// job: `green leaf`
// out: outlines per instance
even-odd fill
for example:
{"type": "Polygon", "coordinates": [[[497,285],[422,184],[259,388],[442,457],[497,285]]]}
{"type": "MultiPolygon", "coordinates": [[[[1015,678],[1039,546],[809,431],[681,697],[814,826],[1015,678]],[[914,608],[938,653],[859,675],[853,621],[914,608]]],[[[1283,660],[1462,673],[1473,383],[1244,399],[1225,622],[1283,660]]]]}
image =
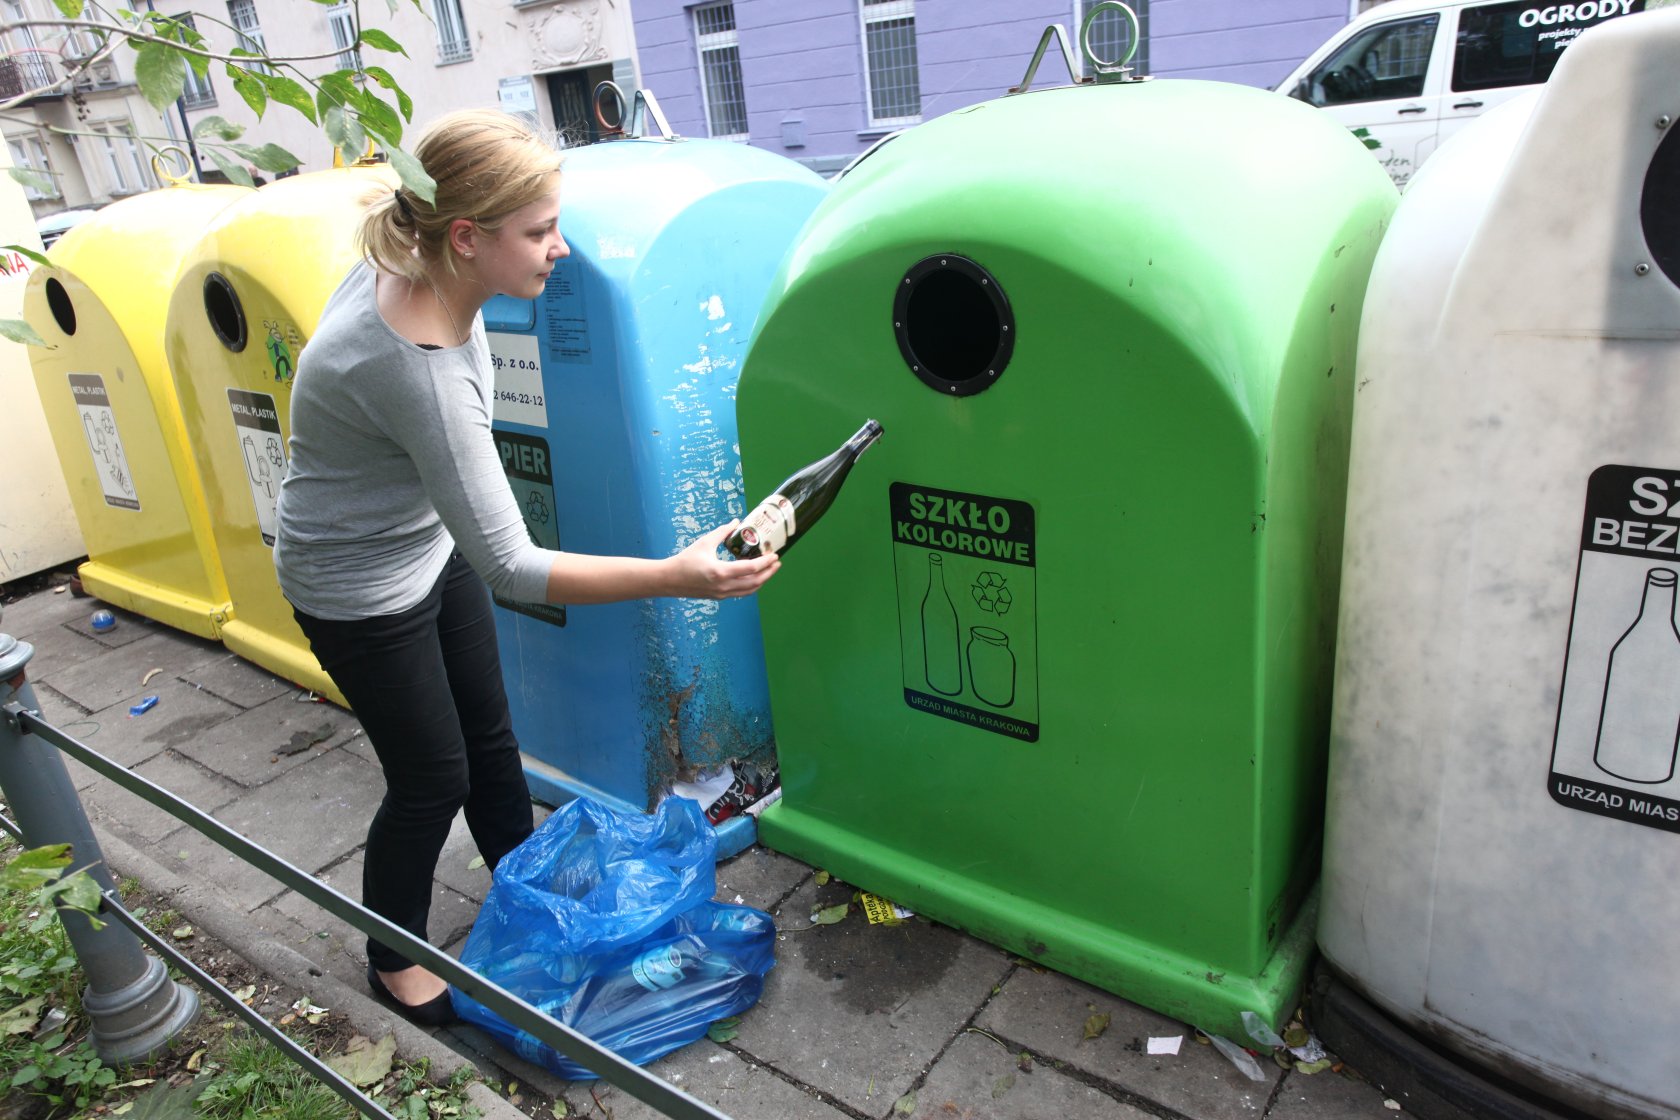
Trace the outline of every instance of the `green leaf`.
{"type": "Polygon", "coordinates": [[[27,187],[45,193],[56,194],[58,189],[51,175],[31,168],[19,167],[14,166],[8,169],[11,178],[27,187]]]}
{"type": "MultiPolygon", "coordinates": [[[[101,906],[102,894],[96,881],[84,872],[78,872],[58,881],[49,891],[59,905],[68,906],[90,916],[96,914],[101,906]]],[[[104,923],[94,920],[94,928],[101,928],[104,923]]]]}
{"type": "Polygon", "coordinates": [[[374,66],[367,66],[364,72],[378,84],[391,92],[396,97],[398,106],[405,121],[412,122],[413,105],[411,97],[404,91],[391,74],[382,67],[374,66]]]}
{"type": "Polygon", "coordinates": [[[188,46],[204,49],[208,43],[205,37],[192,26],[179,17],[165,17],[163,21],[170,29],[169,37],[188,46]]]}
{"type": "Polygon", "coordinates": [[[42,1071],[38,1065],[28,1064],[15,1072],[10,1082],[11,1087],[16,1088],[28,1084],[40,1076],[42,1071]]]}
{"type": "Polygon", "coordinates": [[[912,1115],[916,1109],[916,1090],[912,1089],[896,1100],[893,1106],[893,1112],[902,1115],[912,1115]]]}
{"type": "Polygon", "coordinates": [[[993,1099],[997,1099],[1007,1094],[1015,1086],[1017,1076],[1013,1073],[1006,1073],[995,1081],[990,1092],[993,1099]]]}
{"type": "Polygon", "coordinates": [[[17,253],[41,265],[50,265],[51,261],[42,253],[19,245],[13,244],[11,245],[0,246],[0,251],[17,253]]]}
{"type": "Polygon", "coordinates": [[[0,888],[11,890],[28,890],[35,889],[57,880],[65,867],[71,862],[70,845],[66,843],[38,847],[21,852],[0,871],[0,888]]]}
{"type": "Polygon", "coordinates": [[[1092,1014],[1085,1022],[1083,1037],[1086,1041],[1097,1038],[1108,1029],[1112,1017],[1110,1013],[1092,1014]]]}
{"type": "Polygon", "coordinates": [[[819,886],[825,885],[830,881],[831,877],[830,873],[825,870],[818,870],[814,876],[814,882],[819,886]]]}
{"type": "Polygon", "coordinates": [[[370,92],[360,90],[358,118],[363,128],[387,141],[390,146],[400,144],[402,136],[402,122],[394,108],[370,92]]]}
{"type": "Polygon", "coordinates": [[[217,115],[211,115],[200,120],[193,128],[193,135],[198,138],[210,136],[225,142],[229,142],[239,139],[244,133],[245,129],[217,115]]]}
{"type": "Polygon", "coordinates": [[[135,77],[145,98],[155,109],[162,111],[180,97],[186,80],[187,67],[179,52],[164,44],[149,42],[139,47],[135,65],[135,77]]]}
{"type": "Polygon", "coordinates": [[[551,1109],[551,1113],[555,1120],[567,1120],[570,1114],[569,1109],[569,1105],[562,1099],[556,1098],[551,1109]]]}
{"type": "Polygon", "coordinates": [[[825,908],[813,914],[812,919],[813,924],[820,925],[829,925],[836,924],[844,920],[850,909],[850,903],[845,903],[825,908]]]}
{"type": "Polygon", "coordinates": [[[435,205],[436,183],[417,159],[402,149],[393,147],[387,151],[391,165],[397,172],[402,183],[409,191],[429,204],[435,205]]]}
{"type": "Polygon", "coordinates": [[[299,82],[281,75],[269,75],[258,72],[250,75],[263,84],[270,98],[274,101],[292,108],[304,115],[313,124],[318,124],[318,117],[314,100],[299,82]]]}
{"type": "Polygon", "coordinates": [[[359,42],[378,50],[401,54],[407,57],[406,50],[386,33],[376,29],[364,28],[359,36],[359,42]]]}
{"type": "Polygon", "coordinates": [[[366,136],[360,124],[343,109],[337,106],[327,108],[323,117],[322,125],[329,139],[342,152],[347,164],[361,158],[366,146],[366,136]]]}
{"type": "Polygon", "coordinates": [[[65,18],[74,20],[80,18],[84,8],[83,0],[54,0],[55,5],[65,18]]]}
{"type": "Polygon", "coordinates": [[[738,1016],[732,1016],[713,1023],[707,1031],[707,1035],[713,1042],[721,1044],[729,1041],[738,1036],[739,1032],[738,1028],[741,1020],[738,1016]]]}
{"type": "Polygon", "coordinates": [[[342,108],[356,105],[359,92],[354,80],[354,74],[347,70],[338,70],[322,75],[316,79],[317,89],[315,100],[319,110],[324,117],[327,109],[336,106],[342,108]]]}
{"type": "Polygon", "coordinates": [[[25,346],[45,346],[47,340],[34,333],[36,329],[20,319],[0,319],[0,338],[12,339],[13,343],[21,343],[25,346]]]}
{"type": "Polygon", "coordinates": [[[268,101],[268,95],[262,83],[248,72],[231,63],[227,63],[226,70],[233,83],[235,91],[260,120],[265,112],[268,101]]]}
{"type": "Polygon", "coordinates": [[[297,157],[277,144],[270,142],[254,148],[247,145],[233,145],[234,150],[259,169],[276,173],[290,170],[299,166],[301,162],[297,157]]]}
{"type": "Polygon", "coordinates": [[[39,1021],[45,1004],[45,996],[35,996],[0,1014],[0,1035],[13,1035],[31,1033],[39,1021]]]}

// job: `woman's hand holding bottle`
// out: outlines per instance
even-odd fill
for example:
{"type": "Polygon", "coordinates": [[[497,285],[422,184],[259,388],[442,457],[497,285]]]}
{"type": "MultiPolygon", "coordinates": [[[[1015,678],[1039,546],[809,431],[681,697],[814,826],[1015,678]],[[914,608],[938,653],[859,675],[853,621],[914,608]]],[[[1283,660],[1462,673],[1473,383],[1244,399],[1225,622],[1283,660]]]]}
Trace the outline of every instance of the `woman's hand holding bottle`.
{"type": "Polygon", "coordinates": [[[781,562],[776,553],[768,551],[751,559],[725,561],[718,558],[720,548],[740,522],[732,521],[704,535],[672,558],[680,590],[672,592],[675,596],[689,598],[722,599],[741,597],[754,593],[779,570],[781,562]]]}

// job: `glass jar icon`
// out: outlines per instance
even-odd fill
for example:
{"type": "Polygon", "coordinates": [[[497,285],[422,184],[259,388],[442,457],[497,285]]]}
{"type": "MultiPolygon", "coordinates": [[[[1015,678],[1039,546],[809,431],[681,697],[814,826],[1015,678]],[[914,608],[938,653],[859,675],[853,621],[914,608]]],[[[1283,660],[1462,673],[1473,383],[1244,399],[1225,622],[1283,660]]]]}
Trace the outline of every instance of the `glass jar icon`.
{"type": "Polygon", "coordinates": [[[1008,708],[1015,700],[1015,685],[1016,663],[1006,633],[992,627],[976,626],[970,628],[970,639],[966,648],[970,686],[976,698],[995,708],[1008,708]]]}

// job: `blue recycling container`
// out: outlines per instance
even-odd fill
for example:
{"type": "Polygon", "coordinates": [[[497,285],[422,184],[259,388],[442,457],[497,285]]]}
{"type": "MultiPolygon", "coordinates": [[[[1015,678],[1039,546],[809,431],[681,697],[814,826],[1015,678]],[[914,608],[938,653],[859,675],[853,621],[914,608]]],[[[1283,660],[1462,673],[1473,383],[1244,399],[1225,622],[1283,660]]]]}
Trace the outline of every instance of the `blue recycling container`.
{"type": "MultiPolygon", "coordinates": [[[[534,302],[497,297],[483,311],[497,373],[493,433],[533,540],[542,546],[582,553],[665,557],[746,509],[734,408],[739,367],[772,277],[827,185],[815,174],[780,156],[726,141],[635,138],[568,151],[562,170],[561,228],[572,250],[534,302]]],[[[757,604],[752,598],[721,603],[670,599],[572,607],[497,602],[497,631],[512,713],[534,794],[555,804],[583,795],[640,812],[652,808],[671,782],[732,761],[767,763],[775,751],[757,604]]],[[[738,816],[718,828],[719,858],[753,843],[752,820],[738,816]]]]}

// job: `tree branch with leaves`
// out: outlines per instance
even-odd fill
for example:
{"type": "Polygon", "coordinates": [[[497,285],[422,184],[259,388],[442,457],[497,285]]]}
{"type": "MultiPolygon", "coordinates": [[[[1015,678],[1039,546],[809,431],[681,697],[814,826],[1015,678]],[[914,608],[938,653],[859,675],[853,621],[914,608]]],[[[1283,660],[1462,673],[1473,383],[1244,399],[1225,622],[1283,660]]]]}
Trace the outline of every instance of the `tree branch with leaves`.
{"type": "MultiPolygon", "coordinates": [[[[237,47],[224,51],[213,49],[204,34],[184,19],[157,12],[108,9],[87,0],[52,0],[63,18],[21,20],[16,27],[92,35],[99,46],[55,81],[0,102],[0,115],[38,96],[70,89],[89,66],[124,45],[135,51],[134,74],[142,96],[161,113],[183,95],[189,72],[202,79],[219,63],[238,94],[260,121],[274,103],[296,111],[320,128],[348,162],[356,161],[372,146],[382,148],[404,185],[421,199],[433,200],[436,186],[417,161],[401,148],[405,124],[412,121],[413,101],[387,69],[361,63],[361,48],[408,56],[406,50],[386,32],[363,25],[359,0],[351,0],[353,41],[348,48],[316,54],[278,56],[237,47]],[[311,75],[301,64],[339,57],[349,51],[357,66],[311,75]]],[[[291,170],[302,162],[278,144],[247,144],[242,127],[215,115],[199,121],[192,131],[218,169],[232,182],[254,185],[245,164],[276,174],[291,170]]],[[[41,172],[13,168],[13,179],[40,187],[41,172]]],[[[173,143],[170,138],[141,137],[155,152],[173,143]]],[[[207,19],[237,34],[237,28],[206,15],[207,19]]],[[[336,6],[337,0],[311,0],[324,6],[336,6]]],[[[392,15],[400,0],[386,0],[392,15]]],[[[58,133],[75,135],[77,130],[53,128],[58,133]]]]}

